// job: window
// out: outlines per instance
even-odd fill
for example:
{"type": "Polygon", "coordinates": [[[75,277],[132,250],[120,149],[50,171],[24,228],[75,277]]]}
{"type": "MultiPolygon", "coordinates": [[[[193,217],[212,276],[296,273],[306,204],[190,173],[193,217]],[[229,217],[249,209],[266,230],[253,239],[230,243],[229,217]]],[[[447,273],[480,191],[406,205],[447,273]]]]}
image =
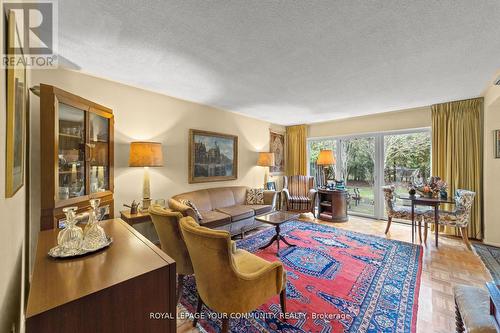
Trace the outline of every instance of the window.
{"type": "Polygon", "coordinates": [[[326,173],[332,178],[344,180],[351,197],[348,209],[351,214],[380,218],[385,217],[385,205],[381,186],[388,185],[394,185],[397,193],[407,193],[408,185],[417,177],[429,178],[431,162],[431,137],[429,129],[383,133],[341,137],[332,137],[308,140],[308,161],[309,175],[317,176],[316,160],[321,149],[333,149],[337,164],[326,173]]]}

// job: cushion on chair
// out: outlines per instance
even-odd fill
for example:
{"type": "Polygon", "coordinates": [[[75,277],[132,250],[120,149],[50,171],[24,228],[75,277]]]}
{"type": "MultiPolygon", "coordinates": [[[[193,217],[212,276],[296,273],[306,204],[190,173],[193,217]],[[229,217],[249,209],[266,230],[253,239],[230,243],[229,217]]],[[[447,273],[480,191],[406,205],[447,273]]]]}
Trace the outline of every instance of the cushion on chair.
{"type": "MultiPolygon", "coordinates": [[[[411,207],[405,206],[393,206],[393,210],[391,214],[391,217],[400,219],[404,219],[411,220],[411,207]]],[[[414,213],[416,218],[423,215],[433,211],[434,210],[424,209],[426,208],[415,207],[414,213]]]]}
{"type": "Polygon", "coordinates": [[[254,216],[255,214],[254,210],[244,205],[236,205],[234,206],[225,207],[221,208],[217,208],[216,211],[226,214],[230,216],[231,216],[231,220],[232,222],[242,220],[254,216]]]}
{"type": "Polygon", "coordinates": [[[225,225],[231,223],[231,216],[217,211],[208,211],[204,212],[201,212],[203,218],[200,222],[200,226],[201,225],[208,228],[214,228],[225,225]]]}
{"type": "Polygon", "coordinates": [[[255,215],[259,215],[271,212],[273,207],[271,206],[273,205],[243,205],[243,206],[254,210],[255,214],[255,215]]]}
{"type": "Polygon", "coordinates": [[[307,203],[311,201],[311,199],[307,197],[303,196],[291,196],[289,200],[292,202],[296,202],[307,203]]]}
{"type": "Polygon", "coordinates": [[[487,291],[481,288],[463,285],[458,285],[453,288],[456,302],[464,324],[468,333],[496,333],[495,325],[489,313],[489,295],[487,291]]]}

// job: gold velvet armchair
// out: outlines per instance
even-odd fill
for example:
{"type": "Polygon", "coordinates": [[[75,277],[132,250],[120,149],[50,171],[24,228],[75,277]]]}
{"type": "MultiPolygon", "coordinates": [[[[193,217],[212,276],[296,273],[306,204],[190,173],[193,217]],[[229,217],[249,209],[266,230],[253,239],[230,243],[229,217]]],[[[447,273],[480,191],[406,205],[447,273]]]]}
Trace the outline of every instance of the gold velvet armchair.
{"type": "Polygon", "coordinates": [[[178,286],[177,287],[177,303],[182,295],[184,276],[187,275],[191,275],[194,273],[188,250],[182,236],[179,225],[179,222],[182,217],[181,212],[175,212],[169,209],[165,209],[158,205],[152,205],[149,210],[150,215],[156,231],[159,237],[162,250],[175,260],[176,264],[178,286]]]}
{"type": "MultiPolygon", "coordinates": [[[[246,313],[254,310],[274,296],[279,294],[282,313],[286,312],[286,274],[280,261],[269,262],[241,249],[236,250],[230,238],[229,232],[221,230],[215,230],[200,226],[190,217],[181,218],[180,225],[193,265],[198,293],[198,300],[197,313],[199,314],[203,304],[216,312],[228,314],[235,313],[246,313]]],[[[226,317],[222,322],[222,332],[228,332],[229,326],[229,321],[226,317]]],[[[196,327],[197,319],[192,324],[196,327]]]]}
{"type": "Polygon", "coordinates": [[[282,192],[284,193],[285,203],[286,210],[300,212],[302,213],[307,212],[315,213],[315,208],[317,192],[314,187],[314,177],[299,175],[293,176],[284,176],[284,183],[282,192]]]}

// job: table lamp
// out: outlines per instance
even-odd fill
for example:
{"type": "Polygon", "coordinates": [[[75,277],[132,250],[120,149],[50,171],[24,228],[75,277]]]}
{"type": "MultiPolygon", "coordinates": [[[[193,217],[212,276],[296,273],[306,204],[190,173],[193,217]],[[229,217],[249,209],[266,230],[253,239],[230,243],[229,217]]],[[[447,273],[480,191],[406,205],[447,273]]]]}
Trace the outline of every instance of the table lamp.
{"type": "Polygon", "coordinates": [[[274,153],[266,152],[260,152],[258,157],[257,164],[259,166],[265,167],[264,186],[265,189],[268,181],[269,175],[269,167],[274,166],[275,166],[275,157],[274,153]]]}
{"type": "Polygon", "coordinates": [[[335,164],[335,158],[332,150],[321,150],[316,162],[318,166],[321,166],[321,171],[322,175],[321,175],[323,183],[319,185],[322,187],[326,186],[327,182],[325,170],[325,166],[327,166],[335,164]]]}
{"type": "Polygon", "coordinates": [[[155,142],[131,142],[130,146],[129,165],[131,167],[144,167],[143,190],[142,209],[145,210],[149,208],[151,202],[150,189],[149,167],[159,167],[163,166],[163,156],[161,143],[155,142]]]}

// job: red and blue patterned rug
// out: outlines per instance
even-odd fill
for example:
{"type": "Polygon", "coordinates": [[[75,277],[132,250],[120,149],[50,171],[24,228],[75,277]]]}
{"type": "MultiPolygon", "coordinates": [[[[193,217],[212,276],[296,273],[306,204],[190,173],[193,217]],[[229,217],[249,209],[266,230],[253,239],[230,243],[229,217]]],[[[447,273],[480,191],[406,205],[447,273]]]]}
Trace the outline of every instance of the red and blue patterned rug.
{"type": "MultiPolygon", "coordinates": [[[[306,222],[292,221],[282,225],[282,234],[296,247],[290,247],[280,244],[280,258],[275,257],[277,248],[275,244],[263,250],[259,250],[275,233],[274,228],[269,228],[237,242],[238,248],[245,249],[269,261],[281,260],[287,272],[287,312],[291,317],[286,323],[279,319],[280,312],[279,297],[275,297],[247,316],[230,320],[230,332],[325,332],[415,332],[422,261],[422,247],[412,244],[339,229],[325,225],[306,222]]],[[[191,315],[196,309],[197,294],[193,275],[185,278],[185,286],[181,303],[191,315]]],[[[219,332],[221,323],[216,314],[203,307],[203,313],[198,325],[201,331],[212,332],[219,332]]]]}

